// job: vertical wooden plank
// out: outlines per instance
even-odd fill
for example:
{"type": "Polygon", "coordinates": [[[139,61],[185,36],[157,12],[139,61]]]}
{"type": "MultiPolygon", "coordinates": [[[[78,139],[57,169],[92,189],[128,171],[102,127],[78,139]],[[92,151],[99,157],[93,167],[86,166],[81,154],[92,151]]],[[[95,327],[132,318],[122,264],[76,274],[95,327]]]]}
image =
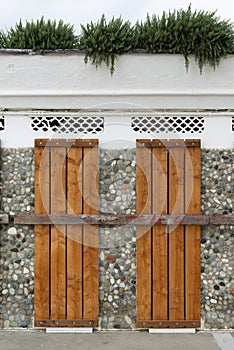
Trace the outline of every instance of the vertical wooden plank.
{"type": "MultiPolygon", "coordinates": [[[[152,315],[151,304],[152,299],[151,286],[151,236],[151,228],[146,226],[136,226],[137,242],[136,241],[137,260],[137,320],[150,320],[152,315]]],[[[151,214],[151,150],[147,148],[137,147],[136,154],[136,196],[137,214],[151,214]]]]}
{"type": "MultiPolygon", "coordinates": [[[[180,226],[170,228],[169,239],[169,320],[184,320],[184,228],[180,226]]],[[[169,156],[169,214],[184,214],[184,147],[179,147],[177,148],[171,148],[169,151],[170,155],[169,156]]]]}
{"type": "MultiPolygon", "coordinates": [[[[35,266],[34,271],[35,271],[34,300],[34,315],[35,321],[45,319],[49,319],[50,302],[49,299],[49,260],[50,252],[49,254],[50,240],[50,225],[35,225],[34,229],[35,235],[34,242],[35,250],[35,254],[34,258],[35,262],[35,266]]],[[[35,147],[34,153],[35,165],[35,214],[48,214],[50,211],[50,201],[49,194],[50,182],[49,173],[50,175],[49,166],[50,168],[49,159],[49,149],[45,147],[35,147]]]]}
{"type": "MultiPolygon", "coordinates": [[[[168,320],[168,241],[167,226],[159,226],[155,225],[153,228],[152,244],[153,258],[153,320],[168,320]]],[[[160,148],[156,148],[152,149],[153,155],[152,161],[153,167],[152,193],[153,195],[152,201],[153,211],[154,214],[167,214],[167,149],[163,146],[160,148]]]]}
{"type": "MultiPolygon", "coordinates": [[[[55,320],[58,319],[66,319],[66,227],[63,225],[52,225],[51,230],[51,302],[51,318],[55,320]]],[[[66,148],[62,147],[51,147],[51,214],[66,214],[66,148]]]]}
{"type": "MultiPolygon", "coordinates": [[[[185,281],[186,285],[186,320],[200,320],[200,226],[190,225],[185,227],[186,233],[185,240],[185,267],[186,277],[185,281]]],[[[186,149],[186,214],[200,214],[200,147],[190,147],[186,149]]]]}
{"type": "MultiPolygon", "coordinates": [[[[82,290],[82,278],[83,270],[82,265],[83,261],[82,254],[82,225],[68,225],[67,228],[67,319],[82,319],[82,305],[83,301],[82,290]]],[[[67,210],[68,214],[82,214],[82,185],[83,187],[82,178],[82,148],[73,147],[69,149],[68,153],[67,172],[67,198],[68,206],[67,210]]]]}
{"type": "MultiPolygon", "coordinates": [[[[98,228],[93,226],[84,226],[83,228],[83,299],[84,297],[83,306],[83,318],[87,320],[98,320],[98,228]]],[[[91,148],[84,148],[83,151],[83,214],[96,214],[98,211],[98,147],[91,148]]]]}

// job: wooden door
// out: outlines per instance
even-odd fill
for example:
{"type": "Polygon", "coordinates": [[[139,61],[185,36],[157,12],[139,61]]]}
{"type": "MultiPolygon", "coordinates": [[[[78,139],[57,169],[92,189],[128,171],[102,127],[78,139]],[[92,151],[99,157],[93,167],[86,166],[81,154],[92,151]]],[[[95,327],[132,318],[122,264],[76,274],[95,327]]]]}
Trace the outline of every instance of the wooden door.
{"type": "MultiPolygon", "coordinates": [[[[92,327],[98,325],[98,230],[95,226],[69,225],[63,225],[62,220],[60,225],[35,225],[35,297],[34,306],[35,310],[34,323],[35,327],[92,327]]],[[[35,143],[35,214],[96,214],[98,206],[97,184],[98,178],[98,140],[71,140],[67,141],[62,139],[57,140],[37,139],[35,143]]]]}
{"type": "MultiPolygon", "coordinates": [[[[154,226],[137,227],[137,327],[142,328],[178,328],[189,327],[194,328],[200,326],[200,226],[191,225],[183,226],[178,225],[172,226],[156,225],[154,226]]],[[[137,181],[136,185],[137,199],[137,214],[177,214],[179,223],[184,214],[200,214],[200,140],[137,140],[137,181]]]]}

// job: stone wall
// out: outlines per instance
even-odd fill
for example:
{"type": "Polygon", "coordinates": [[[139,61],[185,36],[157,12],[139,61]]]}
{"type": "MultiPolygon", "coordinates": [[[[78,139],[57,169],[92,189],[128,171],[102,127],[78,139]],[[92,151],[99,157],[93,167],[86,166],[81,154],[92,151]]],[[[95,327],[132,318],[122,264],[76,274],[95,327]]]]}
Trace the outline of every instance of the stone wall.
{"type": "MultiPolygon", "coordinates": [[[[99,261],[99,323],[100,329],[134,329],[136,318],[136,238],[134,228],[116,227],[114,228],[100,228],[99,233],[100,240],[99,261]]],[[[0,298],[1,306],[0,318],[4,327],[33,327],[33,302],[34,272],[33,227],[29,226],[16,226],[12,224],[8,226],[2,226],[0,231],[1,275],[0,287],[2,291],[0,298]]],[[[234,262],[233,254],[234,238],[234,227],[203,227],[201,238],[201,302],[202,328],[216,328],[220,329],[229,328],[234,328],[234,280],[233,276],[234,262]]],[[[136,206],[135,182],[136,176],[135,150],[108,150],[102,149],[100,153],[99,207],[102,212],[125,214],[134,214],[136,206]]],[[[2,149],[1,188],[2,193],[1,212],[12,213],[33,213],[33,149],[2,149]]],[[[202,186],[202,214],[232,213],[234,187],[233,161],[233,150],[211,150],[203,149],[201,161],[202,174],[201,178],[202,186]]]]}
{"type": "MultiPolygon", "coordinates": [[[[4,327],[33,327],[33,322],[32,318],[33,312],[34,276],[34,232],[33,227],[27,226],[15,226],[11,224],[8,226],[1,226],[0,233],[0,300],[1,304],[0,319],[2,318],[4,327]]],[[[2,149],[1,160],[1,212],[13,214],[16,213],[29,213],[34,211],[34,197],[33,192],[34,180],[33,149],[2,149]]]]}
{"type": "MultiPolygon", "coordinates": [[[[234,227],[221,226],[219,227],[203,227],[201,237],[201,312],[203,323],[203,327],[208,329],[213,328],[234,328],[234,256],[233,252],[234,244],[234,227]]],[[[202,150],[201,167],[201,185],[201,210],[203,214],[212,214],[216,213],[223,214],[228,214],[233,212],[234,196],[234,171],[233,167],[234,161],[234,155],[233,150],[202,150]]]]}
{"type": "MultiPolygon", "coordinates": [[[[100,301],[100,309],[99,313],[100,317],[100,326],[102,329],[121,328],[134,328],[136,319],[136,236],[134,227],[126,227],[107,228],[102,228],[99,230],[100,236],[100,251],[99,255],[100,259],[100,291],[99,295],[100,301]]],[[[135,150],[104,150],[100,151],[99,207],[102,212],[121,214],[135,214],[136,210],[136,194],[135,190],[136,176],[136,171],[135,150]]]]}

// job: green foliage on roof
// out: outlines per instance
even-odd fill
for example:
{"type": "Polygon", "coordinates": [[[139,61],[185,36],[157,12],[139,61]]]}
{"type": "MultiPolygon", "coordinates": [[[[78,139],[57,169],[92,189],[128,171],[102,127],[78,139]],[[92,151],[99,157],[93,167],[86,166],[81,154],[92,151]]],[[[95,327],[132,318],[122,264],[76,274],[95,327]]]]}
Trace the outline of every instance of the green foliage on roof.
{"type": "Polygon", "coordinates": [[[61,20],[58,22],[49,20],[45,21],[43,17],[40,20],[29,22],[27,22],[24,26],[21,21],[14,26],[16,27],[11,27],[7,32],[1,34],[2,38],[1,42],[3,48],[18,49],[32,49],[33,51],[42,50],[69,49],[74,49],[77,45],[77,37],[75,34],[74,28],[71,24],[66,24],[61,20]]]}
{"type": "Polygon", "coordinates": [[[234,35],[233,24],[228,21],[222,21],[216,16],[216,12],[192,11],[191,6],[186,10],[182,10],[165,13],[160,17],[154,15],[150,18],[149,14],[145,22],[137,22],[135,26],[135,42],[134,47],[144,49],[148,52],[153,53],[160,53],[167,52],[173,54],[180,54],[184,55],[187,69],[189,62],[189,56],[194,55],[201,71],[206,64],[210,65],[215,68],[218,66],[221,58],[225,57],[230,53],[234,53],[234,35]]]}
{"type": "Polygon", "coordinates": [[[132,43],[134,32],[129,21],[123,22],[121,17],[114,19],[113,17],[111,21],[107,22],[105,17],[103,14],[101,18],[97,23],[90,22],[92,23],[85,25],[81,25],[82,32],[79,37],[79,41],[78,48],[86,51],[85,58],[85,62],[87,63],[89,59],[93,65],[94,63],[96,67],[100,66],[103,61],[110,68],[111,74],[113,74],[115,61],[118,55],[121,55],[128,52],[132,47],[132,43]]]}
{"type": "Polygon", "coordinates": [[[92,22],[85,25],[81,25],[81,33],[76,37],[73,25],[65,24],[61,19],[58,23],[55,21],[45,21],[43,17],[35,22],[28,22],[24,25],[20,22],[6,32],[0,32],[0,47],[12,49],[52,50],[61,49],[75,49],[84,50],[85,54],[85,64],[89,61],[97,67],[98,67],[104,62],[113,74],[117,57],[133,50],[143,50],[144,52],[156,54],[160,53],[181,54],[185,57],[185,65],[188,70],[189,58],[193,54],[201,72],[205,65],[210,65],[215,69],[218,65],[221,59],[234,52],[234,25],[230,21],[222,20],[216,16],[216,12],[192,11],[191,6],[186,10],[182,9],[168,13],[164,12],[161,17],[154,15],[147,15],[146,21],[138,21],[133,25],[128,21],[123,21],[122,17],[113,18],[108,22],[103,14],[101,19],[95,23],[92,22]]]}

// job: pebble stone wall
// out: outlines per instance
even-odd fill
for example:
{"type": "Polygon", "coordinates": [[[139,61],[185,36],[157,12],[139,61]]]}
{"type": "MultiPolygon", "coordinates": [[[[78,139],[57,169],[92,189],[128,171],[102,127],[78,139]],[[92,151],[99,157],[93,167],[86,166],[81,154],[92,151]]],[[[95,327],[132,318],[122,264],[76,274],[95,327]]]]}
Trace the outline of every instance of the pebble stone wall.
{"type": "MultiPolygon", "coordinates": [[[[134,228],[101,228],[99,232],[100,245],[99,254],[99,329],[134,329],[136,320],[136,238],[134,228]]],[[[0,322],[4,328],[12,327],[33,328],[34,244],[33,226],[15,226],[11,224],[7,226],[1,226],[0,233],[0,322]]],[[[234,328],[234,312],[233,308],[234,300],[234,257],[233,253],[234,241],[234,227],[203,227],[201,237],[201,303],[202,329],[221,329],[234,328]]],[[[136,169],[135,150],[109,150],[101,149],[100,153],[99,206],[101,212],[125,214],[134,214],[136,205],[135,183],[136,169]]],[[[1,157],[1,212],[9,213],[33,213],[33,149],[3,149],[1,157]]],[[[234,178],[233,167],[233,150],[213,150],[203,149],[201,160],[202,205],[201,209],[203,214],[224,213],[231,213],[233,209],[234,178]]]]}
{"type": "MultiPolygon", "coordinates": [[[[230,328],[234,329],[234,256],[233,252],[234,244],[234,227],[229,226],[221,226],[219,227],[203,227],[201,237],[201,312],[204,328],[211,329],[230,328]]],[[[233,150],[203,150],[201,160],[202,170],[201,181],[201,212],[204,214],[229,214],[233,212],[234,196],[234,154],[233,150]]]]}
{"type": "MultiPolygon", "coordinates": [[[[99,256],[100,262],[100,292],[99,296],[100,300],[100,328],[103,329],[131,329],[135,327],[136,317],[136,236],[134,227],[129,227],[101,228],[99,232],[100,236],[100,252],[99,256]]],[[[100,155],[99,187],[100,209],[103,212],[119,214],[135,214],[136,202],[135,182],[136,178],[136,163],[135,150],[122,151],[116,150],[101,150],[100,155]]]]}
{"type": "MultiPolygon", "coordinates": [[[[0,230],[0,298],[1,308],[0,315],[4,328],[13,327],[20,327],[24,328],[33,326],[33,321],[32,317],[33,313],[34,275],[34,234],[33,227],[27,226],[15,226],[11,223],[9,226],[3,225],[0,230]]],[[[33,188],[34,184],[34,178],[33,149],[1,149],[1,213],[32,213],[34,210],[34,192],[33,188]]]]}

